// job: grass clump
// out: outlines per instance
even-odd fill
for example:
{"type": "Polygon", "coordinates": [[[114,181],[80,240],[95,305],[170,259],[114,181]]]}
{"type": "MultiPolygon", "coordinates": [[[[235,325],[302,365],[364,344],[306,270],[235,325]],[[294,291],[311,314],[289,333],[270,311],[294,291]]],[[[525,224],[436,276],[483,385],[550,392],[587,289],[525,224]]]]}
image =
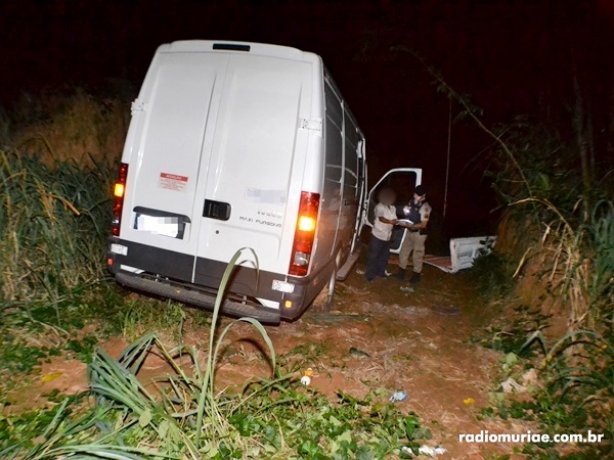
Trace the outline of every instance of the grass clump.
{"type": "Polygon", "coordinates": [[[15,373],[27,373],[31,371],[39,364],[41,360],[54,356],[59,356],[61,353],[59,347],[44,345],[36,345],[30,344],[22,340],[15,334],[9,332],[2,335],[0,342],[0,359],[2,362],[2,371],[0,375],[4,375],[7,378],[15,373]]]}
{"type": "Polygon", "coordinates": [[[102,260],[105,248],[106,225],[100,224],[109,220],[108,182],[110,175],[106,169],[82,169],[72,163],[58,163],[53,169],[34,158],[20,156],[14,152],[0,151],[0,286],[4,306],[45,304],[57,306],[65,299],[80,292],[99,281],[103,275],[102,260]]]}
{"type": "Polygon", "coordinates": [[[492,301],[502,299],[513,290],[512,272],[509,259],[495,250],[486,254],[480,255],[475,259],[473,265],[469,271],[469,276],[476,287],[476,290],[482,298],[492,301]]]}
{"type": "Polygon", "coordinates": [[[169,300],[165,302],[157,300],[133,299],[128,299],[123,303],[121,323],[122,327],[121,334],[129,340],[133,340],[143,335],[150,330],[155,330],[164,331],[170,334],[175,341],[180,341],[182,337],[184,325],[186,320],[191,319],[200,312],[193,312],[190,318],[183,305],[169,300]]]}
{"type": "Polygon", "coordinates": [[[544,314],[538,309],[532,308],[525,305],[521,305],[514,308],[509,318],[501,319],[491,322],[486,328],[475,333],[472,338],[473,342],[481,344],[482,346],[506,353],[512,353],[524,357],[534,356],[535,352],[535,348],[526,346],[527,338],[548,328],[550,324],[550,316],[544,314]]]}
{"type": "Polygon", "coordinates": [[[483,411],[484,416],[496,415],[504,419],[513,418],[538,422],[543,432],[553,435],[560,433],[576,433],[585,435],[589,430],[604,437],[599,444],[578,444],[570,456],[560,456],[556,444],[527,445],[523,452],[534,458],[609,458],[614,451],[614,419],[612,415],[612,401],[614,397],[614,350],[611,339],[587,330],[578,330],[550,343],[541,331],[533,332],[520,348],[521,354],[508,353],[502,361],[503,382],[500,391],[491,395],[494,406],[483,411]],[[526,349],[536,352],[527,356],[526,349]],[[533,378],[527,379],[532,374],[533,378]]]}

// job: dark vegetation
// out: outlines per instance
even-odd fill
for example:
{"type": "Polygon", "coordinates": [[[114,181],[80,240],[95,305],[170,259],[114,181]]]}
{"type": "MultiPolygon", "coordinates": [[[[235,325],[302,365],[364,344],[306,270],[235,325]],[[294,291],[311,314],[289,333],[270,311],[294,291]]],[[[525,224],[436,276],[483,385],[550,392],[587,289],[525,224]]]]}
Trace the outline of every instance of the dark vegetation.
{"type": "MultiPolygon", "coordinates": [[[[604,458],[613,453],[614,423],[614,169],[611,143],[602,145],[603,151],[597,151],[590,128],[590,115],[583,106],[580,90],[576,85],[576,104],[569,121],[575,135],[572,141],[565,141],[559,133],[537,121],[519,117],[514,122],[489,129],[481,123],[478,108],[472,105],[468,98],[457,93],[435,72],[430,69],[442,91],[463,107],[463,115],[471,119],[495,141],[495,145],[482,160],[504,212],[499,227],[496,252],[478,260],[474,269],[475,280],[503,315],[480,334],[482,343],[508,354],[503,366],[503,377],[521,380],[534,367],[539,378],[528,386],[529,396],[499,398],[494,412],[504,418],[512,417],[538,421],[550,433],[593,431],[606,434],[607,442],[599,446],[582,445],[579,453],[568,458],[604,458]]],[[[524,453],[541,458],[558,458],[554,445],[527,445],[524,453]]]]}

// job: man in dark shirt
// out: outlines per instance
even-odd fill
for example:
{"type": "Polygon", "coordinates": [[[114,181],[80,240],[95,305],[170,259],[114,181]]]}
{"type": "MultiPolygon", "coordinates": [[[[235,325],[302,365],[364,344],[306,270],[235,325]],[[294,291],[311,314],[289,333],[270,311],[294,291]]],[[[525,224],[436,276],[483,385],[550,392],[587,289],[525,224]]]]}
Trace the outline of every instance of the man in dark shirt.
{"type": "Polygon", "coordinates": [[[426,230],[432,208],[426,200],[426,188],[422,185],[417,185],[413,196],[408,205],[403,208],[404,220],[400,220],[397,225],[407,228],[408,232],[401,246],[399,254],[399,270],[396,276],[398,279],[403,280],[405,276],[410,254],[412,254],[413,273],[410,282],[414,284],[420,282],[425,250],[425,242],[427,237],[426,230]]]}

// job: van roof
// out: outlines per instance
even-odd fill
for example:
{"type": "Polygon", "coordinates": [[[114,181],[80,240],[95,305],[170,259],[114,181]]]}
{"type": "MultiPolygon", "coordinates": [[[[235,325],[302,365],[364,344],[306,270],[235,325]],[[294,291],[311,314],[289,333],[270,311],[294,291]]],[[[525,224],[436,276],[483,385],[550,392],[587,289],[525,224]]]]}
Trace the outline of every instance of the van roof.
{"type": "Polygon", "coordinates": [[[293,47],[259,43],[223,40],[183,40],[161,45],[158,49],[159,52],[200,52],[245,53],[297,60],[305,60],[309,61],[320,60],[320,57],[310,52],[305,52],[293,47]]]}

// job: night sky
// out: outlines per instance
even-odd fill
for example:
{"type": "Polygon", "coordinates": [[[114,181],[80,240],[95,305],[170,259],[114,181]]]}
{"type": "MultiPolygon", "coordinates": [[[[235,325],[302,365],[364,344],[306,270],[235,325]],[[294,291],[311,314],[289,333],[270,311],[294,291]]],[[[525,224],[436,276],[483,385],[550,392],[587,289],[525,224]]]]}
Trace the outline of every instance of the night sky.
{"type": "MultiPolygon", "coordinates": [[[[445,96],[437,91],[424,67],[408,55],[391,51],[391,46],[402,45],[417,50],[458,91],[469,95],[483,110],[487,125],[509,122],[520,113],[556,128],[564,139],[572,139],[571,112],[574,102],[572,70],[574,66],[593,119],[596,149],[603,158],[611,154],[614,125],[614,0],[568,1],[431,0],[419,1],[220,1],[216,2],[133,0],[48,1],[2,0],[0,4],[0,35],[2,66],[0,73],[0,103],[9,109],[22,93],[57,87],[83,86],[94,90],[105,87],[112,78],[132,82],[136,91],[158,44],[183,39],[220,39],[265,42],[296,47],[322,56],[366,135],[371,183],[386,169],[399,166],[422,166],[432,206],[441,214],[444,185],[449,103],[445,96]]],[[[487,231],[494,217],[489,211],[496,203],[486,181],[481,179],[484,153],[493,142],[468,121],[456,122],[452,129],[450,199],[444,232],[449,236],[463,236],[487,231]]]]}

